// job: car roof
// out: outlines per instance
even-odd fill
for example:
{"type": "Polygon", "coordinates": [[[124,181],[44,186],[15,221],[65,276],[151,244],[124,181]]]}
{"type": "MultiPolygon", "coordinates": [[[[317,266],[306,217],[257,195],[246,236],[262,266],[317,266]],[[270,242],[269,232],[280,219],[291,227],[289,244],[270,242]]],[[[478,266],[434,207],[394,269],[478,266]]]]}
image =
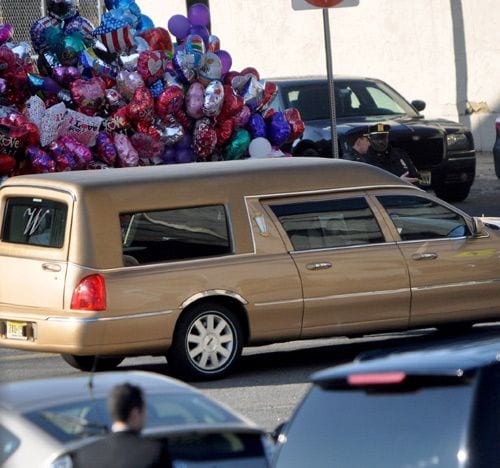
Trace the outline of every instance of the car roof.
{"type": "Polygon", "coordinates": [[[50,188],[56,187],[74,193],[87,189],[107,191],[112,185],[118,198],[120,189],[126,194],[132,186],[143,187],[148,192],[154,191],[157,184],[163,194],[166,182],[172,185],[171,196],[175,196],[177,184],[180,191],[184,190],[187,179],[196,184],[202,194],[211,193],[214,186],[218,187],[217,192],[228,194],[235,192],[245,195],[287,193],[292,187],[295,192],[324,189],[364,187],[374,185],[394,185],[409,186],[388,172],[367,164],[326,158],[302,157],[279,157],[202,163],[150,166],[101,170],[73,171],[17,176],[6,180],[1,188],[6,188],[12,185],[31,185],[50,188]],[[202,190],[205,185],[208,190],[202,190]]]}
{"type": "Polygon", "coordinates": [[[376,353],[358,357],[354,362],[319,371],[311,376],[311,381],[320,386],[327,386],[337,381],[345,381],[349,376],[361,374],[375,374],[401,372],[407,375],[416,376],[440,376],[459,377],[471,371],[494,364],[500,364],[500,336],[487,336],[476,339],[464,338],[444,340],[421,348],[407,350],[401,349],[383,351],[378,355],[376,353]]]}
{"type": "MultiPolygon", "coordinates": [[[[276,84],[299,85],[315,83],[323,83],[328,80],[327,76],[319,75],[311,75],[309,76],[281,77],[273,78],[269,80],[278,83],[276,84]]],[[[352,82],[357,81],[364,81],[381,82],[382,80],[376,78],[359,76],[345,75],[334,75],[334,81],[348,81],[352,82]]]]}
{"type": "Polygon", "coordinates": [[[198,393],[198,390],[180,381],[162,375],[144,371],[114,371],[93,374],[83,374],[74,376],[55,377],[18,381],[0,384],[0,405],[13,411],[22,412],[28,412],[55,402],[63,403],[107,396],[110,390],[117,384],[128,382],[141,387],[146,394],[165,393],[198,393]]]}

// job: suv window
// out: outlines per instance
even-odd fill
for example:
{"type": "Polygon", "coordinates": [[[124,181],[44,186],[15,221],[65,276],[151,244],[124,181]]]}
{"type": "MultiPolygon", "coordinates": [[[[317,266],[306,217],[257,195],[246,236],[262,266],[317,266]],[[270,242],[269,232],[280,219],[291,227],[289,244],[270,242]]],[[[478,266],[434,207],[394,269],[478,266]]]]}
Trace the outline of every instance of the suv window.
{"type": "Polygon", "coordinates": [[[4,427],[0,425],[0,464],[3,464],[17,449],[20,445],[20,439],[4,427]]]}
{"type": "Polygon", "coordinates": [[[365,198],[358,198],[327,200],[320,200],[304,202],[272,205],[270,207],[286,231],[295,250],[305,250],[377,243],[384,242],[384,237],[377,222],[365,198]]]}
{"type": "Polygon", "coordinates": [[[120,214],[123,246],[124,261],[126,265],[140,264],[206,257],[231,253],[231,248],[226,214],[224,206],[219,205],[215,206],[197,207],[156,211],[120,214]]]}
{"type": "Polygon", "coordinates": [[[423,240],[428,239],[462,237],[470,234],[470,231],[463,217],[446,207],[428,199],[416,196],[379,196],[378,199],[387,211],[395,226],[402,240],[423,240]]]}
{"type": "Polygon", "coordinates": [[[292,420],[286,434],[286,441],[277,453],[276,468],[312,467],[373,468],[430,467],[459,467],[459,458],[465,456],[461,449],[468,420],[467,408],[471,407],[474,388],[472,384],[465,386],[424,387],[416,391],[386,392],[369,392],[361,390],[329,390],[315,386],[307,396],[292,420]]]}
{"type": "Polygon", "coordinates": [[[61,248],[64,243],[64,235],[66,223],[67,211],[67,206],[63,203],[39,198],[17,197],[7,200],[2,233],[2,241],[14,243],[56,248],[61,248]]]}

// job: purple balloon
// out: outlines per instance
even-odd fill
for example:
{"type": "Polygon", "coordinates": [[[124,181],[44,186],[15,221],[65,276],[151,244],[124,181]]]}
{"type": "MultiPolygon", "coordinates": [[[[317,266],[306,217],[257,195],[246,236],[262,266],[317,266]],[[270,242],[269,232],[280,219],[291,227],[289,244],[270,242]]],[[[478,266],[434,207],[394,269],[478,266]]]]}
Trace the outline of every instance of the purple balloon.
{"type": "Polygon", "coordinates": [[[271,118],[268,124],[268,131],[269,139],[273,145],[280,146],[287,142],[290,136],[291,132],[291,128],[289,124],[284,116],[283,112],[275,112],[271,118]]]}
{"type": "Polygon", "coordinates": [[[196,3],[191,6],[188,11],[188,18],[192,25],[207,26],[210,22],[210,12],[208,7],[204,4],[200,3],[196,3]]]}
{"type": "Polygon", "coordinates": [[[259,138],[257,137],[262,137],[266,138],[266,124],[264,119],[261,114],[256,113],[252,114],[247,124],[247,128],[251,135],[252,139],[259,138]]]}
{"type": "Polygon", "coordinates": [[[191,148],[183,148],[185,149],[180,149],[176,151],[176,158],[175,158],[177,163],[187,163],[194,162],[196,158],[195,154],[191,148]]]}
{"type": "Polygon", "coordinates": [[[169,19],[168,24],[168,30],[178,39],[184,39],[189,33],[190,27],[191,29],[191,24],[185,16],[178,14],[179,15],[174,15],[169,19]]]}
{"type": "Polygon", "coordinates": [[[232,60],[231,56],[227,51],[223,50],[218,50],[215,52],[221,61],[222,67],[222,75],[226,74],[231,68],[232,64],[232,60]]]}
{"type": "Polygon", "coordinates": [[[208,30],[205,26],[195,25],[190,28],[190,30],[189,34],[193,35],[197,35],[201,36],[205,45],[205,47],[208,47],[210,34],[208,30]]]}
{"type": "Polygon", "coordinates": [[[176,161],[176,152],[175,148],[166,146],[162,158],[162,159],[165,164],[174,164],[176,161]]]}
{"type": "Polygon", "coordinates": [[[192,144],[192,134],[187,131],[185,131],[183,136],[181,140],[180,141],[176,143],[175,147],[178,149],[183,149],[190,148],[192,144]]]}

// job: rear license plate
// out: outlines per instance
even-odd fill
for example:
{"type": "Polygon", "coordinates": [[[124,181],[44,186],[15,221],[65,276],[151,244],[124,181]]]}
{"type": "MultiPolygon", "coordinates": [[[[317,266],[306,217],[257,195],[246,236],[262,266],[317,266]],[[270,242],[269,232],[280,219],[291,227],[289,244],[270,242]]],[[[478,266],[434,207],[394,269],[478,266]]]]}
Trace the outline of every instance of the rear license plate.
{"type": "Polygon", "coordinates": [[[27,340],[26,331],[27,322],[21,322],[7,321],[7,332],[6,334],[7,338],[16,339],[20,339],[27,340]]]}
{"type": "Polygon", "coordinates": [[[430,186],[431,184],[431,171],[421,171],[419,172],[420,176],[419,179],[420,185],[426,186],[430,186]]]}

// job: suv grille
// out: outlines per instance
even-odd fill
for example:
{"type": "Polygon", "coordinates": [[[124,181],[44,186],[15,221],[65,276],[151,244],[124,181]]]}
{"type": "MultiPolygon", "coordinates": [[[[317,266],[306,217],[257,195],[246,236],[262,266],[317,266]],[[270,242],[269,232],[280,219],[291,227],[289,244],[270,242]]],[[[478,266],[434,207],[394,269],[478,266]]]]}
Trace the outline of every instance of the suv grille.
{"type": "Polygon", "coordinates": [[[444,140],[442,136],[436,136],[429,138],[423,138],[418,140],[406,141],[399,141],[391,142],[393,146],[405,150],[410,156],[417,168],[423,170],[428,169],[441,163],[444,158],[444,140]]]}

